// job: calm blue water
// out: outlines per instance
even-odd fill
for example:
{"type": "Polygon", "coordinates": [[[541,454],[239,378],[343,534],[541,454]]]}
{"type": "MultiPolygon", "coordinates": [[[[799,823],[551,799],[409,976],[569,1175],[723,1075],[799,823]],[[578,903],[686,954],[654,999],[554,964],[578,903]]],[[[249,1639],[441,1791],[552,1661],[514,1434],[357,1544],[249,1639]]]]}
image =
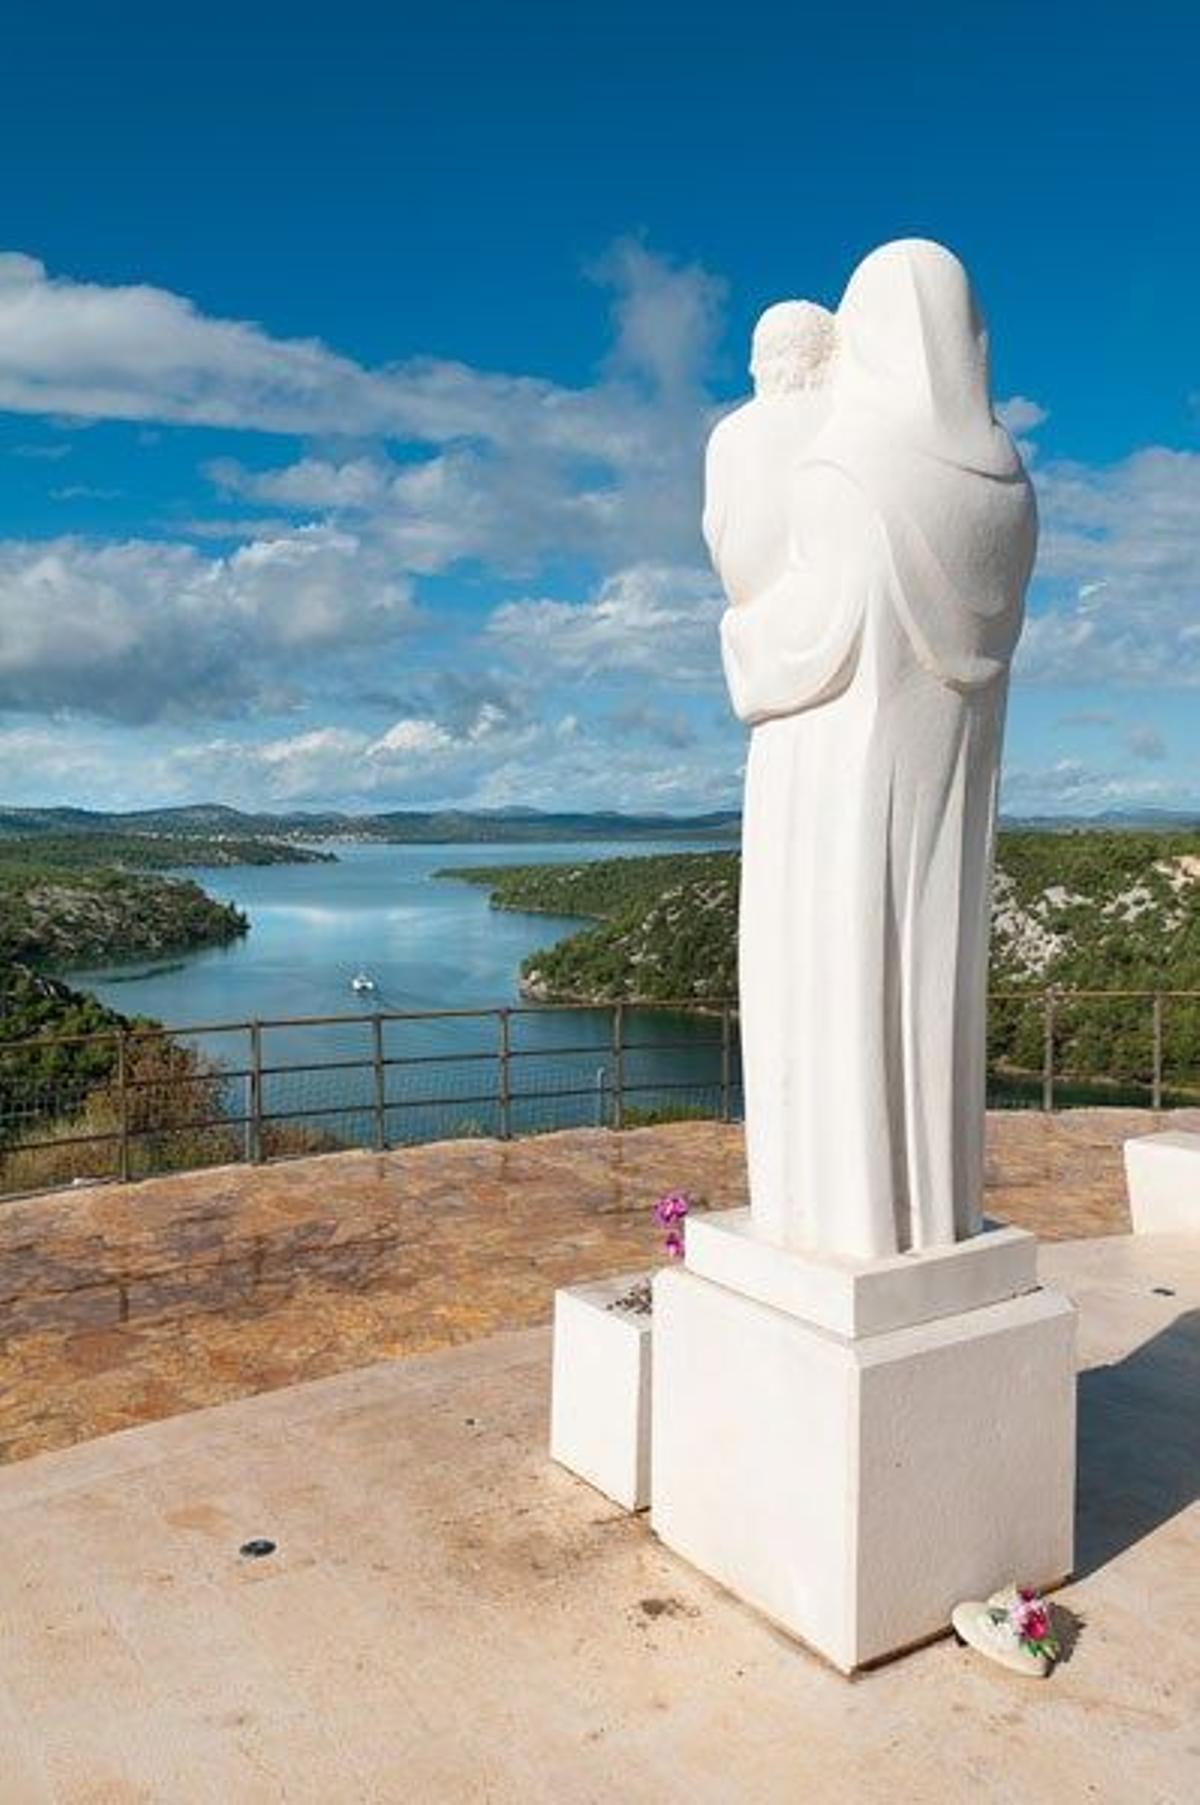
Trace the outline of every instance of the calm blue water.
{"type": "MultiPolygon", "coordinates": [[[[287,1017],[345,1015],[361,1019],[348,1025],[262,1030],[267,1113],[308,1118],[349,1140],[369,1140],[373,1076],[368,1070],[306,1071],[328,1059],[361,1060],[371,1057],[373,1012],[491,1008],[520,1001],[516,980],[523,957],[581,927],[579,920],[492,910],[485,888],[434,877],[445,866],[570,862],[664,851],[711,850],[711,841],[500,846],[339,846],[337,864],[206,869],[190,873],[211,895],[236,902],[250,916],[250,932],[239,942],[169,959],[72,971],[70,979],[122,1013],[152,1016],[176,1028],[287,1017]],[[375,980],[376,991],[359,997],[349,983],[361,968],[375,980]]],[[[386,1022],[388,1140],[419,1139],[466,1130],[490,1132],[500,1127],[496,1021],[386,1022]]],[[[510,1125],[514,1130],[611,1119],[614,1065],[609,1011],[518,1015],[511,1024],[510,1125]]],[[[633,1104],[652,1109],[668,1102],[716,1105],[720,1066],[717,1022],[648,1010],[630,1016],[623,1076],[633,1104]],[[671,1047],[652,1051],[645,1043],[666,1040],[671,1047]]],[[[250,1065],[249,1035],[240,1031],[187,1036],[223,1067],[240,1075],[250,1065]]],[[[230,1082],[231,1107],[244,1107],[243,1078],[230,1082]]]]}
{"type": "Polygon", "coordinates": [[[116,1008],[150,1014],[172,1025],[387,1009],[405,1010],[490,1006],[517,1001],[516,979],[522,957],[581,925],[576,921],[491,910],[485,889],[433,877],[444,866],[566,862],[638,852],[646,847],[617,845],[483,846],[339,845],[337,864],[202,869],[187,873],[212,895],[238,904],[250,916],[251,930],[243,940],[165,961],[89,969],[72,977],[116,1008]],[[376,998],[362,1003],[350,989],[350,978],[364,967],[377,982],[376,998]]]}

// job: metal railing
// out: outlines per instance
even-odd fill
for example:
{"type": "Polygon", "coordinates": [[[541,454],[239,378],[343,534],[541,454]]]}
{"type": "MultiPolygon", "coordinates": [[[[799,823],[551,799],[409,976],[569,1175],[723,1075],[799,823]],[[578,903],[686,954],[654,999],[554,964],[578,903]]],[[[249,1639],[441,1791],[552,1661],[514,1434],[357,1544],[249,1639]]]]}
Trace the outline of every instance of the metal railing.
{"type": "MultiPolygon", "coordinates": [[[[1200,1101],[1200,989],[1064,989],[1050,986],[1040,991],[995,991],[988,994],[992,1022],[1005,1007],[1036,1011],[1040,1018],[1041,1055],[1037,1075],[1040,1088],[1040,1110],[1049,1113],[1057,1108],[1063,1093],[1081,1087],[1097,1090],[1099,1102],[1107,1089],[1123,1093],[1116,1100],[1160,1112],[1169,1101],[1182,1104],[1200,1101]],[[1064,1043],[1072,1040],[1067,1017],[1092,1005],[1100,1005],[1110,1013],[1133,1005],[1142,1016],[1148,1044],[1118,1060],[1118,1070],[1095,1072],[1063,1058],[1064,1043]],[[1197,1020],[1188,1021],[1180,1058],[1169,1067],[1166,1029],[1170,1004],[1197,1011],[1197,1020]]],[[[1011,1079],[1031,1076],[1031,1068],[1014,1063],[1008,1068],[1011,1079]]]]}
{"type": "Polygon", "coordinates": [[[741,1111],[735,1004],[555,1005],[363,1013],[140,1027],[0,1041],[0,1195],[52,1187],[87,1175],[84,1148],[106,1167],[93,1175],[125,1181],[153,1170],[176,1170],[237,1158],[252,1163],[338,1144],[374,1147],[473,1134],[513,1135],[582,1124],[620,1128],[648,1118],[697,1114],[730,1121],[741,1111]],[[36,1184],[38,1155],[48,1171],[45,1184],[36,1184]],[[82,1078],[75,1070],[83,1054],[90,1055],[82,1078]],[[563,1031],[581,1021],[591,1033],[563,1031]],[[319,1131],[336,1122],[336,1137],[319,1131]]]}
{"type": "MultiPolygon", "coordinates": [[[[621,1128],[650,1120],[694,1115],[729,1121],[741,1117],[742,1091],[737,1009],[733,1002],[506,1006],[485,1009],[397,1011],[250,1020],[179,1027],[148,1026],[0,1042],[0,1196],[56,1187],[76,1179],[136,1177],[239,1159],[252,1163],[339,1146],[375,1148],[475,1134],[513,1135],[584,1124],[621,1128]],[[332,1040],[333,1057],[316,1058],[321,1034],[332,1040]]],[[[1160,1110],[1170,1102],[1200,1101],[1200,990],[1046,991],[993,992],[990,1013],[1003,1050],[989,1071],[989,1104],[1054,1110],[1065,1103],[1114,1101],[1160,1110]],[[1079,1011],[1103,1013],[1110,1051],[1104,1071],[1080,1069],[1089,1044],[1079,1011]]]]}

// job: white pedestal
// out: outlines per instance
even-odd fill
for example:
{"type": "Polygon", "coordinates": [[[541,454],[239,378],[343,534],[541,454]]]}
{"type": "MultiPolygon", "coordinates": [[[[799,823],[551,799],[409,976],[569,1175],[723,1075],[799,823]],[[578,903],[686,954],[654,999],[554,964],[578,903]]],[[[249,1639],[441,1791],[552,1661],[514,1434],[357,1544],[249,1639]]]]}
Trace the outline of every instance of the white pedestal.
{"type": "Polygon", "coordinates": [[[1200,1134],[1172,1131],[1127,1140],[1124,1145],[1125,1166],[1133,1229],[1135,1233],[1200,1233],[1200,1134]]]}
{"type": "Polygon", "coordinates": [[[990,1220],[972,1240],[923,1252],[867,1261],[826,1254],[801,1254],[766,1242],[756,1235],[748,1207],[688,1219],[686,1269],[845,1337],[875,1334],[994,1303],[1037,1288],[1036,1239],[1030,1232],[990,1220]]]}
{"type": "MultiPolygon", "coordinates": [[[[848,1673],[946,1630],[954,1603],[986,1596],[1008,1580],[1045,1586],[1065,1579],[1073,1564],[1075,1437],[1074,1307],[1057,1293],[1018,1286],[1019,1294],[875,1333],[843,1335],[687,1268],[659,1273],[655,1285],[652,1524],[664,1542],[848,1673]]],[[[978,1282],[979,1247],[964,1243],[962,1277],[968,1288],[978,1282]]],[[[916,1276],[906,1292],[912,1309],[930,1294],[916,1276]]],[[[908,1255],[914,1269],[930,1256],[908,1255]]],[[[786,1265],[799,1257],[775,1250],[786,1265]]],[[[689,1268],[695,1226],[689,1224],[689,1268]]]]}
{"type": "Polygon", "coordinates": [[[650,1503],[651,1317],[609,1307],[647,1274],[634,1274],[558,1290],[555,1297],[551,1441],[551,1456],[627,1509],[640,1511],[650,1503]]]}

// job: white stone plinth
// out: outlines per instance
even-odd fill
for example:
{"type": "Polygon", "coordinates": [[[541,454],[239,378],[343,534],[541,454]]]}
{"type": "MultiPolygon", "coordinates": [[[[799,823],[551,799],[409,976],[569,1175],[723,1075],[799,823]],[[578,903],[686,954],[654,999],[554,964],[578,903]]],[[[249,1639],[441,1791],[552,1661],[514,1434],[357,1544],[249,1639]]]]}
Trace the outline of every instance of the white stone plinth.
{"type": "Polygon", "coordinates": [[[944,1631],[956,1601],[984,1597],[1009,1580],[1044,1586],[1060,1582],[1072,1569],[1075,1455],[1074,1306],[1045,1289],[889,1333],[847,1339],[687,1270],[661,1271],[655,1282],[652,1526],[666,1544],[848,1673],[944,1631]]]}
{"type": "Polygon", "coordinates": [[[650,1502],[651,1316],[609,1307],[649,1274],[634,1274],[557,1290],[555,1297],[551,1439],[551,1456],[628,1510],[644,1509],[650,1502]]]}
{"type": "Polygon", "coordinates": [[[1200,1233],[1200,1134],[1172,1131],[1125,1140],[1124,1148],[1125,1166],[1133,1229],[1135,1233],[1200,1233]]]}
{"type": "Polygon", "coordinates": [[[1027,1231],[989,1220],[980,1235],[930,1250],[865,1261],[825,1254],[797,1253],[765,1241],[755,1232],[749,1209],[742,1208],[689,1218],[685,1260],[688,1270],[845,1337],[875,1334],[998,1302],[1037,1288],[1036,1238],[1027,1231]]]}

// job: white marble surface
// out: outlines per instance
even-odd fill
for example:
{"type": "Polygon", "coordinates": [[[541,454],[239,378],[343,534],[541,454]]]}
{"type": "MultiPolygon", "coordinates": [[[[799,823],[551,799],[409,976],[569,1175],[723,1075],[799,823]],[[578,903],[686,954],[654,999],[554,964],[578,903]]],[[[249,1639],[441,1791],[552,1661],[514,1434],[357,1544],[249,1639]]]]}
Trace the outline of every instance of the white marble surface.
{"type": "Polygon", "coordinates": [[[1036,1288],[1037,1242],[1027,1230],[989,1222],[980,1234],[960,1243],[871,1262],[777,1248],[762,1239],[747,1208],[692,1216],[687,1231],[686,1266],[692,1272],[847,1338],[876,1334],[995,1303],[1036,1288]]]}
{"type": "Polygon", "coordinates": [[[555,1293],[551,1427],[551,1457],[629,1510],[643,1509],[649,1504],[651,1459],[650,1422],[652,1349],[651,1316],[610,1308],[629,1288],[649,1276],[642,1273],[560,1289],[555,1293]]]}
{"type": "Polygon", "coordinates": [[[966,272],[951,252],[922,240],[883,245],[854,271],[836,315],[832,358],[825,363],[795,334],[796,383],[773,382],[714,429],[708,464],[704,530],[730,603],[722,622],[722,649],[732,704],[751,729],[743,829],[740,983],[751,1207],[765,1237],[784,1245],[869,1258],[954,1242],[979,1230],[982,1205],[985,986],[996,787],[1009,661],[1020,630],[1037,529],[1032,491],[1009,436],[992,416],[985,330],[966,272]]]}
{"type": "Polygon", "coordinates": [[[665,1543],[847,1673],[943,1632],[956,1601],[986,1596],[1013,1578],[1045,1587],[1066,1578],[1073,1566],[1075,1415],[1074,1306],[1047,1290],[891,1333],[845,1340],[683,1269],[656,1277],[652,1526],[665,1543]]]}
{"type": "Polygon", "coordinates": [[[1125,1142],[1124,1157],[1133,1231],[1152,1234],[1200,1233],[1200,1134],[1169,1130],[1160,1134],[1131,1138],[1125,1142]]]}

